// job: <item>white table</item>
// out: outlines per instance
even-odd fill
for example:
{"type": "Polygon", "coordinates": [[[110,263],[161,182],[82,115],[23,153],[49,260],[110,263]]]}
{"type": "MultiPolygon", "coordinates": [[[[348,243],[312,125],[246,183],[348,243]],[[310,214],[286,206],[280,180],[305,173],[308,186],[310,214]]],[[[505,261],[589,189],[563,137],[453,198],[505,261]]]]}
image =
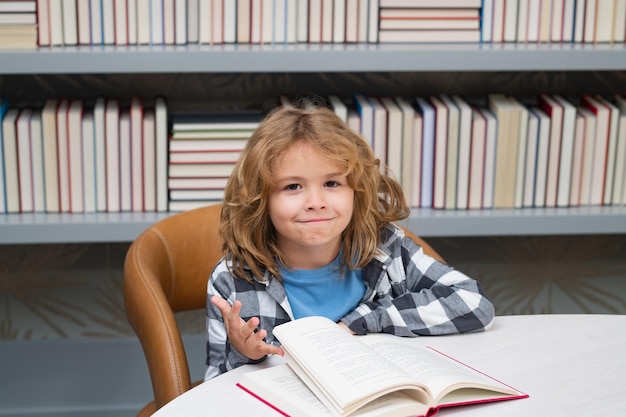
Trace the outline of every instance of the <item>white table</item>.
{"type": "MultiPolygon", "coordinates": [[[[526,316],[499,316],[490,330],[481,333],[433,337],[420,337],[413,339],[417,345],[433,347],[530,395],[527,399],[442,409],[437,415],[441,417],[461,416],[465,417],[514,416],[626,416],[626,315],[530,315],[526,316]]],[[[282,363],[282,357],[272,357],[258,365],[246,365],[198,386],[172,401],[155,413],[155,417],[259,416],[276,417],[278,413],[235,386],[240,376],[247,371],[282,363]]]]}

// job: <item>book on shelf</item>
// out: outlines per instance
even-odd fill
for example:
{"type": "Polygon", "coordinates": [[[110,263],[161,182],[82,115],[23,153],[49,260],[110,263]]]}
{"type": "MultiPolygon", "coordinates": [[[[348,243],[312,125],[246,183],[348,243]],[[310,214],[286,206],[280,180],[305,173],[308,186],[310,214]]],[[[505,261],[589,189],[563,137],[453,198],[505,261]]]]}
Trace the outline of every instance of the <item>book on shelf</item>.
{"type": "Polygon", "coordinates": [[[0,24],[0,48],[7,49],[32,49],[37,47],[37,39],[38,37],[36,24],[18,24],[4,25],[0,24]]]}
{"type": "Polygon", "coordinates": [[[596,24],[595,43],[608,43],[613,41],[613,28],[614,6],[615,0],[597,0],[596,17],[596,24]]]}
{"type": "Polygon", "coordinates": [[[154,105],[155,113],[155,144],[156,196],[156,210],[159,212],[167,211],[167,188],[168,169],[167,165],[168,151],[168,111],[166,102],[163,97],[158,97],[155,101],[154,105]]]}
{"type": "Polygon", "coordinates": [[[392,175],[402,184],[402,165],[403,145],[404,141],[403,134],[403,113],[393,97],[386,96],[379,99],[386,112],[386,131],[385,135],[386,139],[386,164],[392,175]]]}
{"type": "Polygon", "coordinates": [[[144,109],[143,124],[143,191],[144,189],[143,203],[144,211],[149,212],[157,211],[156,204],[156,132],[155,111],[152,107],[144,109]]]}
{"type": "Polygon", "coordinates": [[[505,10],[506,0],[493,0],[492,13],[492,43],[500,43],[504,41],[505,10]]]}
{"type": "Polygon", "coordinates": [[[538,42],[546,43],[549,42],[550,36],[551,13],[551,9],[552,1],[541,1],[541,4],[539,16],[539,21],[538,42]]]}
{"type": "Polygon", "coordinates": [[[344,43],[345,39],[346,9],[346,1],[334,1],[333,20],[333,30],[332,39],[334,43],[344,43]]]}
{"type": "Polygon", "coordinates": [[[526,35],[526,41],[530,43],[531,42],[537,42],[539,39],[540,24],[540,20],[541,0],[528,0],[528,13],[526,35]]]}
{"type": "MultiPolygon", "coordinates": [[[[198,43],[199,25],[199,0],[189,0],[187,3],[186,14],[187,12],[186,20],[187,18],[187,30],[186,35],[189,43],[198,43]]],[[[203,20],[203,24],[205,23],[203,20]]]]}
{"type": "Polygon", "coordinates": [[[194,177],[168,178],[168,189],[172,190],[177,189],[225,189],[228,179],[228,175],[223,177],[194,177]]]}
{"type": "Polygon", "coordinates": [[[568,43],[573,41],[574,35],[575,13],[575,4],[578,0],[564,0],[563,4],[562,27],[562,31],[561,42],[564,42],[568,43]]]}
{"type": "Polygon", "coordinates": [[[387,111],[379,99],[376,97],[369,96],[368,100],[373,109],[373,127],[372,146],[375,156],[380,160],[383,165],[387,164],[387,128],[388,124],[387,115],[387,111]]]}
{"type": "Polygon", "coordinates": [[[529,107],[528,114],[527,134],[525,154],[523,164],[524,169],[522,174],[524,175],[522,197],[522,207],[529,208],[534,206],[536,169],[537,165],[537,156],[539,133],[539,116],[529,107]]]}
{"type": "Polygon", "coordinates": [[[142,45],[150,45],[150,30],[151,32],[150,23],[151,16],[150,13],[150,0],[137,0],[137,44],[142,45]]]}
{"type": "Polygon", "coordinates": [[[534,207],[545,207],[546,195],[546,185],[549,156],[550,142],[551,119],[543,110],[535,106],[531,106],[530,111],[537,116],[538,125],[537,136],[537,149],[536,164],[534,184],[534,207]]]}
{"type": "Polygon", "coordinates": [[[422,163],[421,157],[422,147],[421,139],[422,123],[422,117],[411,104],[408,100],[402,97],[396,97],[396,103],[402,114],[402,133],[400,159],[401,172],[397,174],[405,194],[408,202],[411,207],[418,207],[420,198],[421,167],[422,163]]]}
{"type": "Polygon", "coordinates": [[[581,163],[580,184],[580,190],[578,200],[580,205],[590,205],[593,166],[595,143],[595,132],[596,116],[587,108],[582,105],[578,107],[578,114],[582,117],[584,126],[583,139],[583,155],[581,163]]]}
{"type": "Polygon", "coordinates": [[[468,209],[478,209],[482,208],[484,177],[486,134],[486,120],[481,111],[476,107],[472,108],[470,159],[468,181],[468,209]]]}
{"type": "Polygon", "coordinates": [[[368,30],[368,7],[362,7],[367,5],[368,2],[360,1],[359,3],[357,17],[357,40],[359,43],[363,43],[367,42],[368,30]]]}
{"type": "Polygon", "coordinates": [[[128,45],[128,11],[126,7],[126,0],[113,0],[113,15],[115,31],[115,35],[114,37],[116,45],[128,45]]]}
{"type": "Polygon", "coordinates": [[[169,152],[197,152],[220,151],[240,151],[244,149],[249,139],[186,139],[177,139],[169,138],[169,152]]]}
{"type": "Polygon", "coordinates": [[[93,109],[89,109],[84,112],[82,120],[82,159],[83,173],[84,195],[84,213],[92,213],[96,212],[96,193],[97,189],[96,176],[96,151],[93,109]]]}
{"type": "Polygon", "coordinates": [[[459,139],[460,117],[460,109],[450,97],[444,94],[439,97],[446,107],[448,116],[447,119],[447,137],[445,161],[445,168],[444,203],[443,208],[450,209],[456,209],[458,163],[459,155],[459,139]]]}
{"type": "Polygon", "coordinates": [[[562,128],[559,161],[558,180],[556,206],[561,207],[565,207],[569,206],[572,171],[572,164],[574,148],[575,131],[576,123],[576,106],[558,94],[553,97],[561,106],[563,110],[562,128]]]}
{"type": "Polygon", "coordinates": [[[527,394],[513,388],[433,348],[417,346],[409,339],[386,334],[351,335],[327,318],[314,316],[288,322],[276,327],[273,332],[285,351],[285,364],[245,373],[236,385],[284,415],[301,416],[351,416],[356,415],[379,416],[432,416],[441,408],[498,401],[528,398],[527,394]]]}
{"type": "Polygon", "coordinates": [[[346,17],[345,24],[345,43],[354,43],[358,42],[358,16],[359,0],[346,0],[345,13],[346,17]]]}
{"type": "Polygon", "coordinates": [[[615,179],[616,150],[617,146],[617,136],[619,127],[620,109],[610,101],[600,95],[596,95],[595,98],[609,110],[609,126],[606,159],[605,190],[603,198],[603,205],[612,205],[613,186],[615,179]]]}
{"type": "Polygon", "coordinates": [[[105,144],[106,178],[106,211],[111,212],[119,212],[121,208],[120,193],[120,106],[118,100],[108,98],[105,104],[105,144]]]}
{"type": "Polygon", "coordinates": [[[169,162],[172,163],[235,163],[241,154],[241,151],[195,151],[191,152],[169,152],[169,162]]]}
{"type": "MultiPolygon", "coordinates": [[[[93,45],[102,45],[103,43],[102,13],[101,0],[90,0],[90,19],[91,41],[93,45]]],[[[149,18],[149,11],[146,16],[149,18]]],[[[142,0],[147,2],[148,0],[142,0]]],[[[140,16],[144,16],[141,13],[140,16]]]]}
{"type": "Polygon", "coordinates": [[[166,45],[171,45],[175,44],[175,0],[162,0],[163,10],[163,43],[166,45]]]}
{"type": "Polygon", "coordinates": [[[333,94],[328,96],[328,101],[336,115],[340,118],[345,122],[347,122],[348,116],[348,108],[342,99],[338,96],[333,94]]]}
{"type": "Polygon", "coordinates": [[[448,109],[444,102],[438,96],[432,96],[429,101],[434,111],[434,151],[432,185],[432,208],[441,209],[445,208],[446,200],[446,176],[447,170],[446,165],[447,161],[448,131],[448,109]]]}
{"type": "Polygon", "coordinates": [[[595,43],[596,25],[596,20],[597,0],[585,0],[584,5],[585,9],[583,15],[584,13],[584,19],[583,42],[588,43],[595,43]]]}
{"type": "Polygon", "coordinates": [[[616,43],[621,42],[625,42],[626,38],[626,2],[622,1],[616,1],[615,3],[613,29],[613,42],[616,43]]]}
{"type": "Polygon", "coordinates": [[[18,180],[20,201],[20,213],[29,213],[34,211],[34,203],[32,175],[32,165],[30,125],[33,112],[28,108],[24,108],[19,113],[15,122],[16,126],[16,147],[19,182],[18,180]]]}
{"type": "Polygon", "coordinates": [[[360,126],[359,131],[363,137],[367,140],[370,145],[374,149],[374,109],[369,99],[364,94],[355,94],[353,97],[353,104],[360,118],[360,126]]]}
{"type": "Polygon", "coordinates": [[[74,213],[80,213],[84,212],[84,185],[82,139],[82,120],[84,112],[82,100],[78,99],[73,99],[70,103],[67,112],[67,143],[66,141],[67,150],[69,186],[68,190],[69,196],[69,212],[74,213]]]}
{"type": "Polygon", "coordinates": [[[5,209],[6,213],[19,213],[21,209],[20,204],[19,173],[18,160],[16,123],[20,112],[18,108],[8,108],[5,113],[2,119],[2,153],[4,160],[4,185],[5,209]]]}
{"type": "Polygon", "coordinates": [[[96,194],[96,212],[104,212],[107,210],[106,161],[106,120],[105,114],[106,104],[106,99],[102,97],[97,97],[93,105],[94,125],[95,156],[96,194]]]}
{"type": "Polygon", "coordinates": [[[476,43],[480,42],[481,33],[479,29],[460,29],[452,30],[426,29],[420,30],[416,29],[398,30],[388,30],[380,29],[379,34],[379,43],[469,43],[476,43]]]}
{"type": "Polygon", "coordinates": [[[59,101],[55,99],[47,99],[41,111],[42,123],[42,139],[44,163],[45,201],[45,211],[49,213],[58,213],[60,210],[60,199],[58,177],[58,160],[57,137],[56,114],[59,101]]]}
{"type": "Polygon", "coordinates": [[[481,18],[480,41],[482,43],[491,43],[493,39],[492,35],[493,29],[493,0],[482,0],[481,9],[481,18]]]}
{"type": "Polygon", "coordinates": [[[334,0],[322,0],[321,19],[321,42],[326,43],[333,43],[333,18],[334,0]]]}
{"type": "Polygon", "coordinates": [[[91,40],[91,33],[90,10],[90,0],[76,0],[77,10],[77,24],[78,44],[83,45],[90,45],[92,41],[91,40]]]}
{"type": "Polygon", "coordinates": [[[435,110],[429,101],[419,96],[415,101],[416,106],[422,118],[422,154],[420,194],[420,207],[432,207],[434,168],[435,142],[435,110]]]}
{"type": "Polygon", "coordinates": [[[174,36],[174,43],[178,45],[182,45],[187,44],[188,22],[188,14],[187,10],[188,6],[188,0],[175,0],[174,9],[174,19],[175,17],[174,26],[175,31],[174,36]]]}
{"type": "Polygon", "coordinates": [[[120,112],[119,125],[119,171],[120,193],[120,211],[125,212],[133,211],[132,200],[133,202],[132,175],[131,166],[132,162],[131,157],[131,138],[130,115],[128,109],[124,109],[120,112]]]}
{"type": "MultiPolygon", "coordinates": [[[[102,41],[103,45],[111,45],[115,44],[115,6],[113,1],[109,0],[110,1],[101,1],[101,11],[102,41]]],[[[153,9],[153,16],[155,16],[163,11],[159,10],[153,9]]]]}
{"type": "Polygon", "coordinates": [[[70,102],[68,99],[61,99],[57,108],[56,117],[56,125],[57,129],[56,133],[58,166],[59,200],[59,208],[60,212],[65,213],[70,212],[70,191],[69,164],[68,141],[68,113],[70,102]]]}
{"type": "Polygon", "coordinates": [[[149,0],[150,31],[150,44],[155,45],[159,44],[163,44],[163,15],[162,0],[149,0]]]}
{"type": "Polygon", "coordinates": [[[507,0],[505,6],[504,12],[503,33],[503,42],[515,42],[517,39],[518,10],[519,8],[519,0],[507,0]]]}
{"type": "Polygon", "coordinates": [[[473,111],[470,105],[461,97],[453,94],[452,99],[459,110],[459,127],[457,172],[456,197],[456,209],[468,209],[469,189],[470,167],[472,131],[472,115],[473,111]]]}
{"type": "Polygon", "coordinates": [[[515,42],[528,42],[529,15],[529,0],[518,0],[518,10],[516,18],[516,24],[517,30],[515,36],[515,42]]]}
{"type": "Polygon", "coordinates": [[[212,131],[221,132],[250,132],[257,128],[261,119],[261,114],[257,111],[236,111],[234,112],[204,113],[173,113],[171,116],[172,132],[208,132],[212,131]]]}
{"type": "Polygon", "coordinates": [[[518,104],[519,112],[519,124],[518,141],[517,156],[515,178],[515,183],[513,207],[516,208],[521,208],[523,204],[524,185],[525,175],[526,157],[528,137],[528,123],[529,113],[527,107],[515,99],[513,100],[518,104]]]}
{"type": "Polygon", "coordinates": [[[564,4],[563,0],[552,0],[551,14],[550,29],[550,38],[549,38],[551,42],[562,42],[562,35],[564,12],[564,4]]]}
{"type": "Polygon", "coordinates": [[[379,0],[379,6],[382,8],[388,7],[389,8],[480,8],[482,5],[482,0],[379,0]]]}
{"type": "Polygon", "coordinates": [[[581,205],[581,201],[580,197],[581,193],[581,188],[582,170],[585,133],[585,117],[578,111],[576,111],[575,121],[574,136],[571,172],[572,172],[570,184],[569,197],[569,206],[576,207],[581,205]]]}
{"type": "Polygon", "coordinates": [[[589,205],[602,205],[604,199],[608,149],[609,142],[610,120],[610,109],[592,95],[586,94],[582,96],[582,104],[588,108],[595,116],[595,135],[592,168],[589,205]]]}
{"type": "Polygon", "coordinates": [[[511,97],[503,94],[492,94],[488,96],[489,103],[489,107],[497,118],[497,141],[495,165],[493,197],[493,208],[513,208],[515,204],[515,192],[519,143],[520,117],[522,105],[511,97]]]}
{"type": "Polygon", "coordinates": [[[170,203],[173,201],[198,201],[202,200],[209,201],[216,201],[223,200],[224,196],[224,189],[172,189],[169,191],[170,195],[170,203]]]}
{"type": "Polygon", "coordinates": [[[168,166],[168,171],[169,178],[192,177],[220,177],[229,176],[234,168],[235,164],[233,163],[178,163],[170,163],[168,166]]]}
{"type": "Polygon", "coordinates": [[[137,97],[131,98],[129,113],[130,131],[130,141],[131,177],[132,201],[132,210],[137,212],[144,211],[144,192],[143,187],[144,183],[143,170],[144,159],[143,150],[144,146],[143,139],[143,121],[144,113],[142,101],[137,97]]]}
{"type": "Polygon", "coordinates": [[[615,205],[623,204],[622,205],[626,204],[626,121],[626,95],[615,94],[613,97],[616,105],[620,110],[617,138],[616,153],[615,157],[616,161],[615,168],[615,177],[612,200],[615,205]]]}
{"type": "Polygon", "coordinates": [[[49,0],[37,0],[36,8],[37,18],[37,44],[40,46],[51,46],[50,33],[50,19],[49,4],[49,0]]]}
{"type": "Polygon", "coordinates": [[[138,42],[138,18],[137,14],[138,8],[138,0],[127,0],[127,39],[129,45],[136,45],[138,42]]]}
{"type": "Polygon", "coordinates": [[[483,196],[482,208],[492,208],[494,204],[494,191],[495,183],[496,161],[496,153],[498,142],[498,122],[494,113],[487,108],[480,108],[481,113],[486,120],[485,157],[484,175],[483,196]]]}
{"type": "Polygon", "coordinates": [[[42,127],[42,118],[41,109],[33,112],[30,121],[30,142],[32,161],[32,175],[33,197],[33,205],[34,211],[40,213],[45,212],[45,193],[44,170],[44,157],[43,150],[42,127]]]}

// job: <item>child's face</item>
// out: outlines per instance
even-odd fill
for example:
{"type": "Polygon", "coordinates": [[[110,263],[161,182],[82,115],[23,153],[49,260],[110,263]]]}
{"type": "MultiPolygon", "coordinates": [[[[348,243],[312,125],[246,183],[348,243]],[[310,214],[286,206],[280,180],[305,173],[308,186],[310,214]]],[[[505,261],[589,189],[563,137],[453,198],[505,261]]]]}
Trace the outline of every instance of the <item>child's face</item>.
{"type": "MultiPolygon", "coordinates": [[[[277,232],[278,244],[286,260],[294,260],[299,258],[298,254],[307,254],[322,260],[325,256],[330,257],[331,262],[339,251],[342,233],[352,218],[354,190],[348,185],[346,176],[343,175],[344,167],[326,158],[314,147],[305,143],[292,146],[283,156],[276,168],[277,189],[269,197],[269,215],[277,232]]],[[[303,268],[303,266],[291,264],[290,266],[303,268]]]]}

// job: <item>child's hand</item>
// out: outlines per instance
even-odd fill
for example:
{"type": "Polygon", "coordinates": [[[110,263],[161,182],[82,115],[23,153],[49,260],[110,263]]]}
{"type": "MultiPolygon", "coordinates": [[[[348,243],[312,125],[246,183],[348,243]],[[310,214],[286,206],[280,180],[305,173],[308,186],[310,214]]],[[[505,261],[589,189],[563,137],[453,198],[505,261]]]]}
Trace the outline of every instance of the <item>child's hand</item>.
{"type": "Polygon", "coordinates": [[[282,356],[284,352],[282,348],[268,344],[263,340],[267,335],[267,331],[263,329],[259,329],[255,334],[255,330],[259,324],[259,320],[256,316],[246,322],[240,317],[241,305],[241,301],[235,301],[231,307],[227,301],[218,296],[212,296],[211,301],[220,311],[223,317],[229,340],[232,346],[243,355],[253,360],[257,360],[269,354],[277,354],[282,356]]]}

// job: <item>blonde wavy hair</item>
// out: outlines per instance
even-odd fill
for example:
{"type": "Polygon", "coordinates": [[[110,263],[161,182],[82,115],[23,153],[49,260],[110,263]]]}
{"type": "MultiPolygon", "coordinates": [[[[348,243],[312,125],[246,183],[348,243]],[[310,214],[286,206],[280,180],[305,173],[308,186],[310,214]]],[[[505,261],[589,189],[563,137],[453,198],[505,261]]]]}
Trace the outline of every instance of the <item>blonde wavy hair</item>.
{"type": "Polygon", "coordinates": [[[227,183],[221,217],[220,232],[225,253],[232,258],[232,264],[229,268],[234,277],[250,280],[243,267],[249,268],[254,276],[262,280],[264,268],[280,280],[279,264],[283,261],[277,242],[276,231],[271,222],[268,212],[268,198],[276,189],[274,173],[283,156],[292,145],[303,142],[316,147],[324,156],[344,167],[348,183],[354,190],[354,212],[350,223],[343,233],[343,257],[340,261],[341,265],[350,269],[361,268],[371,261],[376,254],[382,228],[385,224],[406,218],[410,212],[400,184],[391,176],[381,170],[381,165],[366,140],[351,128],[329,108],[311,104],[304,106],[283,106],[272,109],[253,133],[239,159],[227,183]]]}

